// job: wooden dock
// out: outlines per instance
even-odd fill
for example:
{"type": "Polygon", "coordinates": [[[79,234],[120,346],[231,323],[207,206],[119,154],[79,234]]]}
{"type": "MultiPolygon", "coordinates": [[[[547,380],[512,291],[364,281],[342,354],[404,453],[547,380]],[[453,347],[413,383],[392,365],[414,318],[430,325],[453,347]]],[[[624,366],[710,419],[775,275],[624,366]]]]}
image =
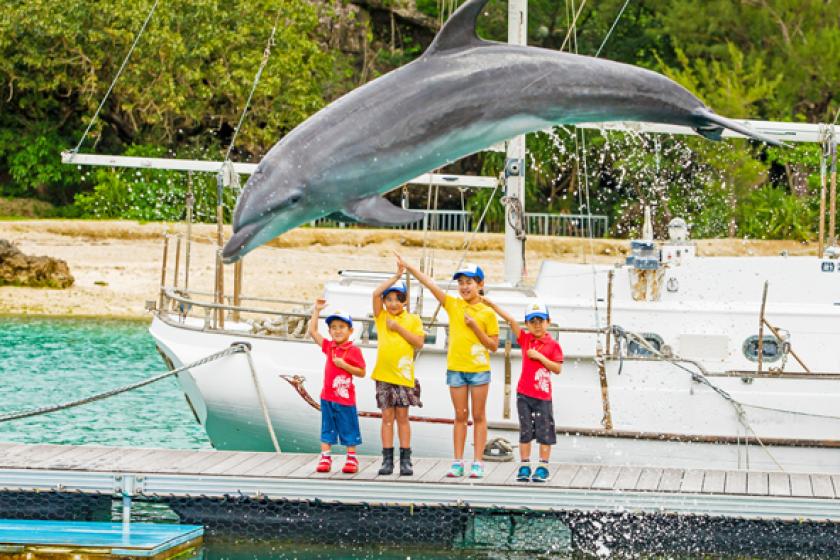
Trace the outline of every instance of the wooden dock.
{"type": "Polygon", "coordinates": [[[447,479],[448,460],[420,458],[414,461],[414,477],[378,476],[379,457],[360,456],[360,472],[350,475],[339,472],[344,457],[335,457],[333,473],[315,473],[317,455],[103,447],[95,446],[31,445],[1,443],[0,448],[0,492],[34,492],[55,491],[119,496],[244,496],[282,500],[313,500],[349,504],[428,506],[464,506],[518,510],[693,515],[754,520],[840,521],[840,474],[730,471],[562,464],[551,464],[551,480],[544,484],[515,482],[517,462],[487,463],[484,479],[447,479]]]}

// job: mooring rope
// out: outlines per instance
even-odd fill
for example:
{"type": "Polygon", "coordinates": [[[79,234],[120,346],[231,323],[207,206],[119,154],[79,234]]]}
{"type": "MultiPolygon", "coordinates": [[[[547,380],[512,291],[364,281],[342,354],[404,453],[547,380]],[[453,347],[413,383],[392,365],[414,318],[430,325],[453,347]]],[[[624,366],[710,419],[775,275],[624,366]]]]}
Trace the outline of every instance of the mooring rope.
{"type": "Polygon", "coordinates": [[[160,0],[155,0],[141,28],[137,34],[130,48],[104,96],[101,101],[88,125],[75,148],[71,152],[72,156],[78,153],[86,137],[93,125],[96,121],[103,107],[119,78],[145,30],[155,11],[160,0]]]}
{"type": "Polygon", "coordinates": [[[141,381],[113,389],[77,400],[59,404],[46,406],[34,409],[9,413],[0,416],[0,423],[14,420],[46,414],[79,406],[114,396],[154,383],[182,372],[234,354],[249,351],[245,345],[237,344],[186,365],[141,381]]]}

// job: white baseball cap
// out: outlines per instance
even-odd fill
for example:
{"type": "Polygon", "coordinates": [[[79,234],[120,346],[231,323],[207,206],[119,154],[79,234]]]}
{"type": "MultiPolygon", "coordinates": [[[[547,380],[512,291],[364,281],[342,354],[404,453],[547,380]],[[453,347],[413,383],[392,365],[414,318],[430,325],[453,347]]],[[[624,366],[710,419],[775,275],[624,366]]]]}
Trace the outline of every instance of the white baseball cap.
{"type": "Polygon", "coordinates": [[[528,305],[526,309],[525,316],[525,322],[529,321],[533,318],[541,318],[545,320],[549,320],[549,312],[547,306],[543,304],[538,302],[533,303],[528,305]]]}

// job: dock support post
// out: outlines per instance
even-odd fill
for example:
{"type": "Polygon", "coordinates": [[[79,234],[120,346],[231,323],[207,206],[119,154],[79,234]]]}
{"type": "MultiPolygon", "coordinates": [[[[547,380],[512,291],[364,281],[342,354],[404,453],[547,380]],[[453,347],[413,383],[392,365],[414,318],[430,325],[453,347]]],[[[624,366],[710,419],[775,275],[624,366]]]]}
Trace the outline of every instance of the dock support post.
{"type": "Polygon", "coordinates": [[[822,259],[824,255],[825,233],[826,203],[827,181],[827,164],[828,144],[831,140],[827,140],[820,147],[820,198],[819,213],[818,242],[818,258],[822,259]]]}
{"type": "Polygon", "coordinates": [[[607,321],[606,344],[605,349],[607,355],[612,355],[611,340],[612,314],[613,281],[615,271],[611,270],[608,273],[607,303],[606,317],[607,321]]]}
{"type": "Polygon", "coordinates": [[[508,329],[508,335],[505,340],[504,355],[505,380],[503,408],[503,418],[508,419],[511,417],[511,389],[512,375],[511,358],[512,340],[511,342],[512,331],[508,329]]]}
{"type": "Polygon", "coordinates": [[[128,533],[131,520],[131,511],[132,497],[135,491],[135,476],[126,474],[122,476],[122,486],[121,490],[122,500],[122,523],[123,533],[128,533]]]}

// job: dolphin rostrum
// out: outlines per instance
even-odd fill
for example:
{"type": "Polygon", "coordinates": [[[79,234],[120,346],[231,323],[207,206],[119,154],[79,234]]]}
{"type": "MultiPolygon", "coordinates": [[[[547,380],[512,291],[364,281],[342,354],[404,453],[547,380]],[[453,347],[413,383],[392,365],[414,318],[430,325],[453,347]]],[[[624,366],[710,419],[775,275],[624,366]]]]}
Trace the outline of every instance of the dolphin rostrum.
{"type": "Polygon", "coordinates": [[[661,74],[622,63],[539,48],[486,41],[477,36],[474,22],[488,0],[468,0],[451,16],[424,54],[414,61],[353,90],[304,121],[282,139],[263,158],[238,199],[233,220],[234,234],[223,249],[224,262],[233,262],[260,245],[297,226],[328,215],[375,225],[399,225],[417,221],[421,216],[390,204],[380,195],[421,174],[515,136],[561,124],[609,121],[650,121],[693,127],[700,135],[718,140],[724,127],[773,145],[778,143],[714,113],[686,89],[661,74]]]}

